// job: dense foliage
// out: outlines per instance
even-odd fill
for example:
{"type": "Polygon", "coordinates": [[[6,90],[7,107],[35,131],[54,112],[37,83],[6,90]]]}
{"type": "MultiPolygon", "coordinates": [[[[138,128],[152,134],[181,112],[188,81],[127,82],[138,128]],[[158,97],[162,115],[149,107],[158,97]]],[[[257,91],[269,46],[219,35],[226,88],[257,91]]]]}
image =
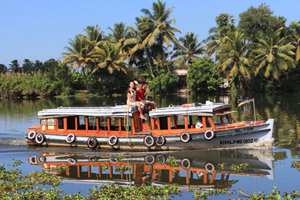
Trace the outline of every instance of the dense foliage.
{"type": "Polygon", "coordinates": [[[236,24],[233,16],[227,13],[222,13],[216,17],[216,27],[209,29],[209,36],[200,40],[196,34],[192,32],[186,33],[178,39],[175,34],[181,34],[180,30],[174,27],[175,19],[170,17],[174,8],[168,8],[165,2],[159,1],[152,3],[152,9],[141,9],[142,16],[135,18],[135,26],[127,26],[122,22],[113,25],[107,34],[97,25],[86,26],[83,34],[78,34],[66,45],[62,64],[52,58],[44,63],[37,61],[33,62],[26,58],[21,64],[15,59],[7,66],[0,64],[1,87],[1,95],[6,97],[9,93],[16,94],[54,95],[61,94],[70,94],[77,90],[86,90],[91,93],[98,93],[102,95],[111,95],[115,93],[124,94],[129,82],[134,79],[143,78],[147,80],[150,89],[156,92],[165,93],[186,87],[179,79],[173,70],[182,68],[188,69],[187,86],[193,91],[198,93],[215,92],[219,91],[219,80],[225,80],[229,84],[227,89],[243,91],[296,91],[300,85],[299,77],[300,57],[300,22],[293,22],[286,27],[286,19],[281,16],[275,16],[273,11],[263,3],[256,8],[252,6],[244,12],[239,15],[239,20],[236,24]],[[202,66],[194,66],[199,62],[198,57],[210,56],[214,59],[206,62],[214,68],[208,73],[204,63],[199,63],[202,66]],[[30,92],[28,84],[21,82],[30,79],[36,79],[30,92]],[[11,83],[12,73],[21,78],[11,83]],[[56,72],[52,76],[47,72],[56,72]]]}
{"type": "Polygon", "coordinates": [[[198,93],[203,92],[208,93],[210,92],[214,92],[218,90],[219,86],[223,81],[218,79],[219,78],[218,74],[216,70],[216,66],[213,61],[212,59],[205,57],[201,58],[198,58],[193,60],[189,65],[187,77],[188,83],[188,88],[192,91],[194,91],[198,93]]]}

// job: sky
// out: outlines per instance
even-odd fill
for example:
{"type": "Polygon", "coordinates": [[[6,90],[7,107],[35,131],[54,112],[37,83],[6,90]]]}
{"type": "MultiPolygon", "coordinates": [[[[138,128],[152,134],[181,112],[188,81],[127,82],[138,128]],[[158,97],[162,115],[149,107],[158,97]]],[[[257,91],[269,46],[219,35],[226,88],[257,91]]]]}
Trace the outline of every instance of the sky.
{"type": "MultiPolygon", "coordinates": [[[[32,61],[39,60],[43,62],[51,58],[58,59],[62,59],[62,55],[70,39],[74,39],[75,35],[79,33],[84,33],[83,29],[90,25],[99,25],[106,35],[110,32],[108,27],[113,27],[114,24],[122,22],[128,25],[134,26],[135,18],[142,16],[141,9],[145,8],[151,10],[152,6],[153,0],[25,0],[0,0],[0,64],[5,64],[7,67],[11,61],[17,59],[21,64],[24,59],[28,59],[32,61]]],[[[222,13],[227,13],[233,15],[237,23],[239,14],[245,11],[251,6],[256,7],[263,3],[270,7],[276,16],[284,16],[287,20],[287,26],[292,21],[300,21],[300,0],[288,0],[284,1],[280,0],[177,0],[165,0],[167,8],[173,8],[171,18],[175,18],[176,22],[172,25],[183,32],[178,37],[183,36],[188,32],[194,32],[200,41],[207,37],[209,29],[216,26],[215,17],[222,13]]]]}

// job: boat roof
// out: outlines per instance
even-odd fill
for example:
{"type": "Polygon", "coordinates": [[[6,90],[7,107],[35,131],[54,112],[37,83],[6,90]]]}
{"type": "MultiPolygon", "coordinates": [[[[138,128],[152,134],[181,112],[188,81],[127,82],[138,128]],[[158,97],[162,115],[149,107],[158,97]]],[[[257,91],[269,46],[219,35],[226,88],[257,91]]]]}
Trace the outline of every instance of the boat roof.
{"type": "Polygon", "coordinates": [[[150,116],[153,117],[160,117],[174,115],[186,115],[205,116],[211,116],[215,114],[216,112],[220,113],[224,112],[224,114],[228,114],[228,109],[232,109],[230,104],[219,103],[215,103],[208,101],[207,100],[206,104],[202,104],[196,103],[190,105],[192,105],[191,107],[177,106],[159,108],[150,112],[150,116]]]}
{"type": "Polygon", "coordinates": [[[96,117],[107,116],[117,117],[132,116],[132,112],[133,113],[137,111],[137,107],[135,106],[119,105],[115,105],[117,106],[97,107],[60,107],[52,109],[44,109],[38,112],[38,117],[41,118],[53,118],[69,116],[94,116],[96,117]]]}

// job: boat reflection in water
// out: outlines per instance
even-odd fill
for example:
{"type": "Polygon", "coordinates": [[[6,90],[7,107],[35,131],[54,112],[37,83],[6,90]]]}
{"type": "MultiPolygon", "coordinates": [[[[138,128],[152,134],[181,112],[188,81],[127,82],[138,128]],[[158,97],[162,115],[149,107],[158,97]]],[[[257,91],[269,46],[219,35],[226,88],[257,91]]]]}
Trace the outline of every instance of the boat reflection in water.
{"type": "Polygon", "coordinates": [[[265,176],[270,179],[274,179],[273,171],[272,154],[272,150],[245,150],[235,149],[233,150],[195,151],[161,153],[145,154],[137,153],[133,154],[99,153],[94,153],[90,152],[84,153],[69,153],[45,152],[38,156],[31,156],[29,159],[31,165],[39,165],[46,171],[61,176],[63,181],[82,182],[96,183],[99,184],[138,185],[150,184],[158,186],[170,183],[177,183],[183,191],[191,186],[194,188],[229,188],[239,180],[231,180],[229,175],[248,176],[265,176]],[[248,162],[247,168],[239,171],[232,167],[237,166],[248,162]]]}

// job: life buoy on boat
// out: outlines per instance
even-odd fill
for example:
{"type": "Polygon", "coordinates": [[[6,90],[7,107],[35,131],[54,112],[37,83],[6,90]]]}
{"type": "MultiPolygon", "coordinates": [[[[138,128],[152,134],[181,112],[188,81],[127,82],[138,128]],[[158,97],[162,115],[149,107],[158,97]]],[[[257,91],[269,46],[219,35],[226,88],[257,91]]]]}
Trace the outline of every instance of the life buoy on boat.
{"type": "Polygon", "coordinates": [[[42,133],[38,133],[35,138],[35,140],[37,144],[41,144],[45,141],[45,137],[42,133]]]}
{"type": "Polygon", "coordinates": [[[97,162],[98,160],[98,158],[94,156],[92,156],[87,159],[91,162],[97,162]]]}
{"type": "Polygon", "coordinates": [[[47,159],[43,156],[42,156],[38,158],[39,163],[44,163],[46,160],[47,159]]]}
{"type": "Polygon", "coordinates": [[[213,164],[209,163],[208,162],[205,166],[205,170],[209,173],[211,173],[215,171],[215,168],[213,164]]]}
{"type": "Polygon", "coordinates": [[[97,147],[98,143],[96,139],[97,138],[91,137],[89,139],[88,137],[87,144],[88,148],[93,149],[97,147]]]}
{"type": "Polygon", "coordinates": [[[190,160],[187,158],[185,158],[181,160],[181,164],[182,168],[186,170],[190,168],[191,166],[190,160]]]}
{"type": "Polygon", "coordinates": [[[76,160],[72,158],[68,158],[67,161],[68,163],[72,164],[76,164],[76,160]]]}
{"type": "Polygon", "coordinates": [[[214,132],[211,130],[206,130],[204,133],[204,138],[207,140],[211,140],[214,136],[214,132]]]}
{"type": "Polygon", "coordinates": [[[148,147],[152,147],[155,143],[155,140],[153,136],[149,135],[145,136],[144,140],[144,144],[148,147]]]}
{"type": "Polygon", "coordinates": [[[163,146],[165,144],[165,140],[164,136],[160,135],[156,137],[155,140],[157,146],[163,146]]]}
{"type": "Polygon", "coordinates": [[[155,157],[152,155],[147,155],[145,158],[145,162],[147,165],[151,165],[154,164],[155,160],[155,157]]]}
{"type": "Polygon", "coordinates": [[[32,130],[34,131],[30,131],[27,136],[28,139],[33,140],[34,139],[36,135],[36,131],[32,130]]]}
{"type": "Polygon", "coordinates": [[[31,156],[29,159],[30,164],[37,164],[37,157],[35,156],[31,156]]]}
{"type": "Polygon", "coordinates": [[[119,160],[115,157],[112,157],[109,159],[111,163],[118,163],[119,160]]]}
{"type": "Polygon", "coordinates": [[[70,144],[74,142],[76,138],[76,137],[73,133],[69,133],[71,134],[68,134],[66,138],[66,142],[70,144]]]}
{"type": "Polygon", "coordinates": [[[112,136],[110,136],[108,142],[110,146],[112,146],[116,145],[118,141],[118,137],[114,135],[112,136]]]}
{"type": "Polygon", "coordinates": [[[163,155],[157,155],[156,160],[158,163],[162,165],[163,164],[165,164],[166,160],[165,156],[163,155]]]}
{"type": "Polygon", "coordinates": [[[180,138],[182,142],[186,143],[190,141],[190,134],[187,132],[183,132],[182,134],[181,132],[180,138]]]}

